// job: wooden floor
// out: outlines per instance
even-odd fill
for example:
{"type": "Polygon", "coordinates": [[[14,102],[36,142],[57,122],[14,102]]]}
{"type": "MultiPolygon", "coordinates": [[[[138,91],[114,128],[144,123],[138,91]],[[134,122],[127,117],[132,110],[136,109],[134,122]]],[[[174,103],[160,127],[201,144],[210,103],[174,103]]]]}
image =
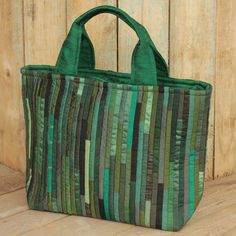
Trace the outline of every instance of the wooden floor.
{"type": "Polygon", "coordinates": [[[24,176],[4,166],[0,165],[0,235],[6,236],[11,235],[41,235],[46,236],[53,235],[58,236],[63,235],[95,236],[99,235],[106,236],[118,235],[119,236],[130,236],[139,235],[143,236],[172,235],[198,235],[202,236],[206,235],[217,236],[217,235],[232,236],[236,235],[236,176],[227,177],[213,181],[206,182],[205,187],[204,195],[199,207],[190,221],[185,226],[182,230],[176,233],[167,232],[139,227],[130,225],[82,217],[72,216],[29,210],[26,201],[26,197],[24,185],[24,176]]]}

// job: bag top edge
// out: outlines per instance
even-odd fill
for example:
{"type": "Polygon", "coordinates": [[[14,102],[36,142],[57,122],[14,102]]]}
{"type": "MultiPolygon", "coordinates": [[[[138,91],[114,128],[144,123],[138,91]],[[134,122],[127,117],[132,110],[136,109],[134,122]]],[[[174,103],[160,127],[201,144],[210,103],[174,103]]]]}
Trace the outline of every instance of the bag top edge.
{"type": "MultiPolygon", "coordinates": [[[[160,87],[173,89],[178,90],[196,91],[201,93],[197,95],[206,95],[211,94],[212,90],[212,85],[206,82],[198,80],[186,79],[182,79],[170,77],[166,78],[158,77],[158,81],[162,81],[164,83],[172,83],[172,86],[164,85],[166,86],[155,85],[133,84],[125,82],[126,83],[109,82],[96,80],[97,83],[101,83],[99,85],[108,84],[113,87],[122,86],[126,88],[124,89],[130,88],[133,90],[137,90],[137,88],[144,87],[152,88],[155,90],[160,87]],[[180,88],[176,85],[185,85],[191,88],[180,88]]],[[[82,69],[77,75],[69,74],[61,74],[55,73],[55,67],[48,65],[26,65],[21,68],[21,74],[23,75],[47,77],[53,75],[59,79],[66,77],[76,77],[81,78],[94,77],[94,79],[88,79],[83,83],[94,85],[94,81],[97,74],[106,76],[110,76],[120,78],[125,77],[130,78],[131,75],[128,73],[118,72],[107,70],[97,70],[99,69],[92,70],[82,69]],[[91,73],[94,76],[90,76],[91,73]]]]}

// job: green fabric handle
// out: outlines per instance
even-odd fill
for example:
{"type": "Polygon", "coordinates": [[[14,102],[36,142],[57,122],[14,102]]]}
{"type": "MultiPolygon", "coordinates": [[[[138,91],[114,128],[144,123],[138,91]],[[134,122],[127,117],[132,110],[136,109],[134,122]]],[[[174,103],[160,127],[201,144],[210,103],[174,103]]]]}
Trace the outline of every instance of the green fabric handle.
{"type": "Polygon", "coordinates": [[[136,84],[157,84],[157,77],[167,77],[169,76],[167,64],[163,58],[157,50],[148,33],[144,27],[119,8],[108,6],[100,6],[95,8],[94,8],[83,14],[75,20],[65,41],[64,42],[56,64],[56,71],[59,73],[77,75],[79,69],[94,69],[95,65],[94,52],[93,46],[89,38],[84,26],[88,20],[97,15],[103,13],[110,13],[117,16],[129,25],[136,33],[139,39],[139,40],[133,52],[131,66],[131,83],[136,84]]]}

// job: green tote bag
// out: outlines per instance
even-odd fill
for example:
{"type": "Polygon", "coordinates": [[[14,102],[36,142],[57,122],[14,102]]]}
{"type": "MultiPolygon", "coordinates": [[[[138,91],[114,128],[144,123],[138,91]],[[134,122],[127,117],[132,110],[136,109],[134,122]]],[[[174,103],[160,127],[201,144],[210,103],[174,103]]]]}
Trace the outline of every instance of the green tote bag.
{"type": "Polygon", "coordinates": [[[109,6],[100,6],[85,13],[75,20],[63,45],[55,66],[37,65],[29,65],[21,68],[23,100],[26,129],[27,164],[26,179],[27,198],[30,209],[50,211],[90,217],[173,231],[177,231],[190,219],[199,203],[203,193],[208,125],[209,107],[212,88],[210,84],[199,81],[170,78],[167,65],[155,46],[145,28],[120,9],[109,6]],[[95,69],[95,58],[93,46],[84,26],[87,21],[101,13],[110,13],[119,17],[135,31],[139,39],[132,56],[131,73],[120,73],[95,69]]]}

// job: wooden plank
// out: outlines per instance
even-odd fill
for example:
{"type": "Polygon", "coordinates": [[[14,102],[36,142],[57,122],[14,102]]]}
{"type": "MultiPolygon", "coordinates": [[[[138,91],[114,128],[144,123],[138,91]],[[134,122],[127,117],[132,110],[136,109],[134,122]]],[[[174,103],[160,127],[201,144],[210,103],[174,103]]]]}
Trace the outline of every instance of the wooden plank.
{"type": "Polygon", "coordinates": [[[0,195],[1,195],[18,190],[24,188],[25,184],[25,176],[20,172],[15,171],[5,166],[0,164],[0,195]]]}
{"type": "Polygon", "coordinates": [[[217,0],[217,48],[216,71],[216,83],[215,87],[216,89],[215,102],[216,106],[215,115],[215,171],[216,177],[221,176],[229,175],[236,172],[236,96],[236,82],[235,78],[236,68],[236,16],[235,12],[236,8],[236,3],[234,0],[224,1],[217,0]]]}
{"type": "MultiPolygon", "coordinates": [[[[110,14],[103,14],[95,17],[89,21],[86,25],[86,29],[93,44],[95,49],[96,68],[106,70],[112,70],[117,71],[117,39],[116,41],[117,33],[117,21],[116,17],[110,14]]],[[[109,5],[116,6],[116,0],[89,0],[91,1],[83,0],[67,0],[67,30],[69,30],[73,22],[79,15],[92,8],[101,5],[109,5]]]]}
{"type": "Polygon", "coordinates": [[[99,220],[86,217],[70,216],[71,217],[64,218],[43,226],[30,231],[22,235],[33,235],[37,236],[38,235],[42,235],[46,236],[53,235],[61,236],[68,235],[73,235],[94,236],[101,235],[105,236],[116,235],[129,229],[133,227],[132,225],[115,223],[115,222],[99,220]]]}
{"type": "MultiPolygon", "coordinates": [[[[205,1],[205,0],[178,0],[174,1],[171,1],[170,8],[170,72],[171,76],[176,77],[190,79],[201,80],[206,81],[214,85],[215,71],[215,23],[216,25],[215,16],[216,6],[214,0],[205,1]]],[[[214,93],[212,99],[210,116],[209,121],[209,134],[207,152],[206,178],[213,178],[213,161],[214,139],[214,93]]]]}
{"type": "Polygon", "coordinates": [[[21,97],[21,91],[20,68],[24,64],[23,49],[23,35],[22,12],[22,0],[1,0],[0,15],[1,17],[0,24],[1,33],[0,40],[0,94],[0,162],[18,170],[24,171],[25,167],[25,153],[24,130],[23,109],[21,97]]]}
{"type": "MultiPolygon", "coordinates": [[[[118,3],[118,7],[125,11],[129,14],[135,19],[144,25],[148,31],[157,48],[168,63],[168,42],[169,34],[168,36],[169,13],[169,0],[133,0],[131,4],[129,1],[124,0],[120,0],[118,3]]],[[[131,72],[131,56],[138,39],[135,33],[132,29],[127,26],[123,21],[119,20],[118,29],[118,61],[118,65],[119,71],[124,72],[131,72]]]]}
{"type": "Polygon", "coordinates": [[[224,236],[229,236],[236,235],[236,226],[235,226],[230,229],[228,229],[228,230],[224,232],[224,236]]]}
{"type": "Polygon", "coordinates": [[[24,21],[25,43],[25,56],[26,64],[48,64],[55,65],[58,54],[66,35],[66,0],[48,1],[44,1],[24,0],[24,21]]]}
{"type": "MultiPolygon", "coordinates": [[[[143,227],[133,226],[131,229],[120,233],[116,235],[119,236],[139,236],[137,235],[146,236],[165,236],[174,235],[172,232],[163,231],[156,229],[152,229],[143,227]]],[[[178,234],[179,233],[175,233],[175,235],[178,234]]]]}
{"type": "Polygon", "coordinates": [[[61,214],[55,214],[47,212],[43,212],[37,211],[28,210],[23,212],[4,218],[0,220],[0,235],[8,236],[13,235],[17,235],[22,234],[36,228],[38,228],[43,225],[45,225],[57,220],[68,217],[68,216],[61,214]]]}
{"type": "Polygon", "coordinates": [[[16,171],[4,165],[0,164],[0,178],[3,177],[5,177],[10,175],[15,174],[16,171]]]}
{"type": "Polygon", "coordinates": [[[0,196],[0,219],[14,215],[20,212],[24,211],[28,209],[28,207],[26,199],[26,191],[25,189],[21,189],[21,190],[16,191],[0,196]]]}
{"type": "Polygon", "coordinates": [[[21,175],[23,174],[19,172],[20,173],[15,172],[17,173],[10,175],[6,177],[1,177],[0,180],[0,195],[20,189],[24,188],[25,184],[25,176],[21,175]]]}

